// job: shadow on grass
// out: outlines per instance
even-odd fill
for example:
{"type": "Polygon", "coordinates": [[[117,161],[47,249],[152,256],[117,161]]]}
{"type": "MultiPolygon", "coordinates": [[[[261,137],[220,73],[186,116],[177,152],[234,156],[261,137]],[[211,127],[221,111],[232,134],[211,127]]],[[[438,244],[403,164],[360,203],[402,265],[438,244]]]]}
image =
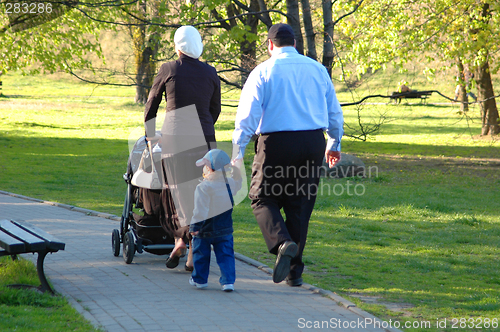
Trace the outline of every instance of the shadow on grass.
{"type": "Polygon", "coordinates": [[[497,258],[500,253],[498,246],[498,238],[500,234],[500,224],[479,223],[475,226],[464,225],[452,221],[437,223],[431,220],[407,220],[403,217],[386,222],[370,218],[331,218],[325,219],[320,217],[311,222],[309,235],[305,253],[307,270],[306,275],[309,282],[327,289],[349,293],[360,293],[383,296],[386,300],[410,302],[418,307],[423,307],[445,316],[450,313],[480,315],[481,312],[470,312],[471,310],[480,311],[487,315],[497,314],[500,309],[500,282],[496,276],[497,258]]]}
{"type": "Polygon", "coordinates": [[[465,146],[461,145],[447,146],[434,145],[418,144],[418,141],[414,144],[401,143],[379,142],[370,142],[348,141],[346,140],[342,142],[343,146],[343,151],[346,153],[360,153],[383,154],[394,154],[435,157],[447,156],[452,157],[477,158],[500,158],[500,147],[496,146],[465,146]]]}
{"type": "MultiPolygon", "coordinates": [[[[306,249],[306,282],[343,294],[358,293],[380,296],[391,302],[409,302],[416,306],[407,310],[413,318],[426,319],[440,317],[498,316],[500,309],[500,282],[497,276],[500,230],[498,220],[497,199],[499,192],[495,183],[500,183],[495,167],[485,168],[480,177],[476,165],[470,165],[471,172],[463,172],[456,164],[446,169],[423,163],[410,170],[400,166],[404,164],[414,160],[398,160],[398,167],[383,172],[384,182],[371,179],[356,179],[326,180],[332,185],[338,184],[346,186],[347,181],[365,186],[367,191],[361,196],[343,194],[319,196],[311,221],[306,249]]],[[[385,310],[370,305],[367,309],[380,316],[387,315],[385,310]]],[[[371,157],[370,162],[376,159],[379,165],[384,163],[384,158],[371,157]]],[[[391,313],[392,317],[397,317],[398,313],[391,313]]],[[[483,148],[484,154],[490,148],[483,148]]]]}
{"type": "MultiPolygon", "coordinates": [[[[498,187],[491,186],[490,178],[470,179],[466,177],[442,176],[421,172],[419,177],[389,174],[385,181],[359,180],[366,187],[367,195],[360,197],[345,195],[319,198],[313,215],[305,254],[306,266],[305,281],[323,288],[344,293],[361,292],[378,295],[393,301],[402,300],[416,304],[412,311],[426,310],[436,317],[498,314],[499,306],[498,268],[500,224],[490,221],[497,216],[498,187]]],[[[128,158],[127,140],[85,139],[16,136],[0,133],[0,182],[3,190],[120,215],[126,188],[121,176],[125,172],[128,158]]],[[[242,253],[259,260],[263,257],[272,262],[250,208],[248,199],[235,208],[235,245],[242,253]]],[[[434,155],[436,147],[426,145],[402,146],[411,152],[422,151],[434,155]]],[[[393,149],[398,144],[384,143],[371,143],[364,148],[372,146],[379,153],[393,149]]],[[[456,147],[466,153],[487,154],[492,148],[478,148],[456,147]]],[[[349,179],[329,181],[344,184],[349,179]]],[[[254,154],[249,146],[247,157],[254,154]]]]}
{"type": "Polygon", "coordinates": [[[75,130],[80,130],[84,128],[87,129],[96,129],[113,128],[117,127],[113,124],[95,124],[91,125],[87,123],[82,127],[66,127],[58,125],[52,124],[47,124],[32,122],[13,122],[13,126],[14,124],[17,128],[15,129],[18,131],[22,130],[22,128],[47,128],[52,129],[75,130]]]}
{"type": "MultiPolygon", "coordinates": [[[[497,317],[500,309],[500,282],[497,276],[500,230],[500,224],[496,222],[498,213],[495,208],[498,191],[485,187],[489,179],[467,180],[457,177],[457,182],[445,183],[436,188],[428,184],[434,180],[424,177],[404,180],[399,187],[392,178],[385,182],[371,182],[369,178],[358,182],[367,186],[368,196],[319,196],[311,220],[304,259],[306,267],[305,281],[316,286],[343,294],[358,293],[380,296],[387,302],[410,302],[416,307],[406,310],[411,317],[418,319],[434,319],[438,317],[457,317],[474,316],[497,317]],[[464,190],[454,195],[460,188],[464,190]]],[[[268,254],[260,231],[254,219],[248,202],[235,208],[235,244],[243,253],[272,267],[273,256],[268,254]],[[255,237],[253,241],[247,239],[250,235],[255,237]]],[[[368,307],[371,312],[383,317],[388,314],[384,309],[368,307]]],[[[350,179],[328,181],[345,184],[350,179]]],[[[399,317],[399,313],[391,312],[392,317],[399,317]]]]}
{"type": "Polygon", "coordinates": [[[0,99],[35,99],[39,97],[28,96],[24,95],[11,95],[1,94],[0,97],[0,99]]]}
{"type": "Polygon", "coordinates": [[[0,177],[1,189],[15,193],[78,206],[108,213],[120,213],[126,188],[122,176],[127,169],[128,153],[128,142],[124,140],[29,137],[9,135],[0,132],[0,145],[2,149],[0,156],[0,177]]]}
{"type": "MultiPolygon", "coordinates": [[[[404,134],[411,133],[411,135],[419,135],[424,134],[428,135],[445,134],[466,135],[469,133],[469,129],[467,128],[450,125],[443,125],[439,124],[444,120],[441,118],[434,118],[422,117],[424,118],[411,119],[411,121],[417,121],[422,119],[426,119],[429,122],[435,123],[435,125],[430,124],[424,125],[418,125],[409,123],[405,125],[401,124],[397,124],[387,123],[383,124],[381,128],[380,134],[387,135],[399,135],[404,134]]],[[[477,132],[479,135],[480,129],[478,128],[472,128],[472,132],[477,132]]],[[[464,119],[464,123],[466,123],[464,119]]]]}
{"type": "MultiPolygon", "coordinates": [[[[435,109],[449,109],[451,105],[449,104],[439,104],[427,103],[421,106],[427,107],[435,109]]],[[[459,107],[458,103],[456,106],[459,107]]],[[[453,106],[455,106],[454,104],[453,106]]]]}

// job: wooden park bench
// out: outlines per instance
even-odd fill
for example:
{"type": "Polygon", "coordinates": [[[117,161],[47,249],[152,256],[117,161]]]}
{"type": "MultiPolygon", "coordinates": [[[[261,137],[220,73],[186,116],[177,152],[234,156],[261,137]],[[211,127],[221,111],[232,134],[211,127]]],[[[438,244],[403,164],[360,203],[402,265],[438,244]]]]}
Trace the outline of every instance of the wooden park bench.
{"type": "Polygon", "coordinates": [[[421,99],[421,102],[425,102],[428,97],[432,95],[432,91],[424,91],[410,90],[412,91],[404,92],[393,92],[390,98],[394,100],[395,102],[399,104],[400,103],[402,99],[421,99]]]}
{"type": "MultiPolygon", "coordinates": [[[[0,220],[0,245],[4,250],[0,252],[0,257],[9,255],[15,260],[18,254],[31,253],[38,253],[37,262],[37,272],[41,284],[38,288],[40,291],[54,293],[45,276],[43,266],[44,260],[47,254],[59,251],[65,249],[65,244],[56,238],[42,230],[29,224],[10,220],[0,220]]],[[[23,285],[11,285],[14,286],[25,286],[23,285]]]]}

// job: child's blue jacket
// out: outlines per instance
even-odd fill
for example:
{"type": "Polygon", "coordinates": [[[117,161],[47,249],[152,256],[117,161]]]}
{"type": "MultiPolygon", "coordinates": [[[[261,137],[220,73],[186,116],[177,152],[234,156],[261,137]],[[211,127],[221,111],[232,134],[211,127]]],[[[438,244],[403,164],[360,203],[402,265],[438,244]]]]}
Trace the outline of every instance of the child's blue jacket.
{"type": "MultiPolygon", "coordinates": [[[[195,206],[190,226],[190,232],[199,232],[195,237],[204,238],[210,238],[233,234],[232,204],[227,187],[221,172],[219,171],[211,174],[206,178],[196,187],[195,194],[195,206]]],[[[236,181],[231,178],[226,178],[233,196],[241,187],[242,181],[236,181]]]]}

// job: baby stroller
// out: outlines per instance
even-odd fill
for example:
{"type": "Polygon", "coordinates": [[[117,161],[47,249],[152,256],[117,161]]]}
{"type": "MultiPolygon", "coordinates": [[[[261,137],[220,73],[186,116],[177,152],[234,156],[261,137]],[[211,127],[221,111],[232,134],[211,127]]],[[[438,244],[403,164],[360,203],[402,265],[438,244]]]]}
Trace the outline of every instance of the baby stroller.
{"type": "MultiPolygon", "coordinates": [[[[142,253],[145,251],[157,255],[164,255],[168,254],[173,250],[175,243],[175,239],[168,235],[162,227],[159,220],[160,216],[151,213],[151,208],[145,208],[144,204],[159,206],[161,190],[156,190],[138,187],[131,184],[133,175],[137,170],[144,153],[144,169],[151,173],[151,160],[147,146],[146,138],[143,136],[137,140],[130,154],[127,166],[127,171],[123,176],[127,186],[125,197],[123,210],[120,223],[120,229],[114,229],[112,233],[112,250],[115,257],[119,256],[121,243],[123,243],[123,256],[125,263],[130,264],[133,260],[135,252],[142,253]],[[140,210],[140,213],[135,213],[133,209],[140,210]],[[144,198],[147,198],[147,202],[144,202],[144,198]]],[[[158,146],[154,146],[153,153],[156,169],[161,170],[161,151],[158,146]]],[[[154,208],[152,210],[159,210],[154,208]]]]}

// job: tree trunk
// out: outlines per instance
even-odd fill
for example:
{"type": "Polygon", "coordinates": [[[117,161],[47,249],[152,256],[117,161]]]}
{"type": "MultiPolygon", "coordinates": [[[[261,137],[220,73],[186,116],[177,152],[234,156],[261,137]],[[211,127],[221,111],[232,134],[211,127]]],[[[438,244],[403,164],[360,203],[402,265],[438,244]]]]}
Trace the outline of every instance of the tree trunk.
{"type": "MultiPolygon", "coordinates": [[[[156,65],[154,60],[158,51],[158,33],[154,31],[148,35],[147,34],[145,26],[138,26],[130,28],[133,44],[136,72],[135,80],[136,82],[136,91],[135,102],[138,104],[145,104],[147,101],[150,89],[152,85],[156,71],[156,65]]],[[[148,16],[147,7],[147,0],[142,0],[138,2],[138,16],[144,19],[148,18],[153,19],[158,16],[158,8],[159,2],[154,2],[149,6],[152,11],[148,16]]]]}
{"type": "Polygon", "coordinates": [[[244,85],[251,71],[256,65],[256,43],[245,40],[240,43],[240,47],[241,55],[240,59],[241,61],[241,67],[246,71],[242,71],[240,76],[241,78],[241,85],[244,85]]]}
{"type": "Polygon", "coordinates": [[[136,78],[136,91],[135,102],[142,105],[146,103],[148,98],[149,93],[152,82],[154,78],[156,68],[155,64],[152,60],[153,56],[153,51],[151,47],[147,46],[143,48],[143,49],[138,60],[138,64],[136,78]]]}
{"type": "Polygon", "coordinates": [[[295,34],[296,46],[297,51],[301,54],[304,54],[304,45],[300,22],[300,17],[298,0],[286,0],[287,12],[288,17],[287,18],[287,22],[292,28],[295,34]]]}
{"type": "MultiPolygon", "coordinates": [[[[483,49],[476,53],[482,54],[481,60],[481,64],[475,68],[475,74],[474,78],[476,83],[478,95],[477,97],[480,102],[482,123],[481,135],[495,135],[500,133],[499,118],[498,110],[497,108],[495,99],[493,98],[494,94],[489,65],[489,58],[488,49],[483,49]]],[[[482,3],[480,22],[485,25],[489,24],[491,17],[490,3],[482,3]]],[[[475,28],[471,30],[471,35],[477,35],[481,28],[475,28]]]]}
{"type": "MultiPolygon", "coordinates": [[[[139,104],[144,104],[147,99],[147,94],[148,92],[144,86],[142,86],[147,67],[147,63],[149,62],[148,55],[145,51],[146,31],[146,26],[135,26],[130,28],[133,45],[134,56],[136,73],[135,81],[136,85],[136,91],[135,102],[139,104]]],[[[146,4],[146,0],[140,0],[137,4],[138,16],[144,19],[146,15],[147,8],[146,4]]]]}
{"type": "Polygon", "coordinates": [[[476,69],[475,79],[477,87],[478,99],[481,101],[482,131],[481,135],[495,135],[500,133],[500,129],[499,122],[500,122],[499,115],[495,99],[493,98],[494,94],[489,67],[488,56],[487,59],[484,63],[476,69]]]}
{"type": "MultiPolygon", "coordinates": [[[[248,72],[241,72],[241,86],[245,83],[250,71],[254,69],[256,65],[256,41],[249,42],[246,38],[240,43],[241,59],[241,67],[248,72]]],[[[257,17],[253,15],[248,15],[245,21],[246,26],[250,27],[250,32],[257,35],[257,29],[259,21],[257,17]]],[[[250,3],[250,7],[249,7],[252,12],[258,12],[260,8],[259,4],[259,0],[251,0],[250,3]]]]}
{"type": "MultiPolygon", "coordinates": [[[[263,19],[262,21],[266,26],[268,31],[272,25],[272,21],[268,12],[262,14],[263,19]]],[[[259,6],[260,11],[264,11],[268,10],[265,0],[258,0],[259,6]]]]}
{"type": "Polygon", "coordinates": [[[458,82],[456,94],[455,99],[460,102],[460,109],[463,113],[468,111],[468,98],[466,90],[465,81],[465,73],[464,66],[460,58],[457,62],[458,76],[458,82]]]}
{"type": "Polygon", "coordinates": [[[322,0],[323,14],[324,35],[323,46],[323,58],[322,63],[326,68],[331,78],[332,75],[332,70],[334,55],[333,33],[334,25],[333,27],[332,8],[332,4],[331,0],[322,0]]]}
{"type": "Polygon", "coordinates": [[[306,55],[312,59],[317,60],[317,56],[315,44],[315,35],[312,20],[311,14],[311,10],[309,0],[301,0],[303,15],[303,19],[304,25],[307,44],[307,50],[306,55]]]}

